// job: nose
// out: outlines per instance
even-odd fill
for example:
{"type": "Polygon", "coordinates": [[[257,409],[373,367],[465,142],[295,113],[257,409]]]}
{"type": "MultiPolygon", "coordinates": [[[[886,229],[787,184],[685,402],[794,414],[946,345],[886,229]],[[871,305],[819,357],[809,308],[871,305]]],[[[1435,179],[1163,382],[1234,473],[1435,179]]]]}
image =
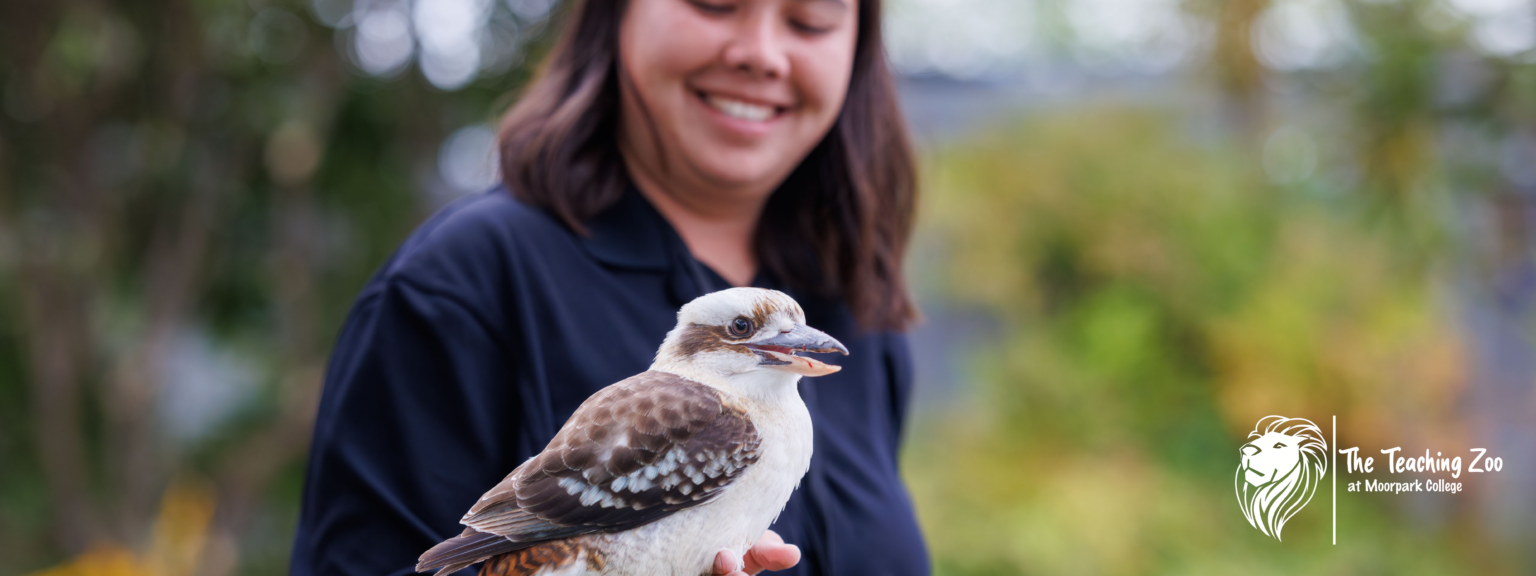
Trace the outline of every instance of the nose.
{"type": "Polygon", "coordinates": [[[789,70],[789,60],[778,35],[785,32],[769,10],[754,10],[751,14],[743,16],[734,36],[725,48],[722,57],[725,65],[731,69],[749,74],[754,77],[775,80],[786,77],[789,70]]]}

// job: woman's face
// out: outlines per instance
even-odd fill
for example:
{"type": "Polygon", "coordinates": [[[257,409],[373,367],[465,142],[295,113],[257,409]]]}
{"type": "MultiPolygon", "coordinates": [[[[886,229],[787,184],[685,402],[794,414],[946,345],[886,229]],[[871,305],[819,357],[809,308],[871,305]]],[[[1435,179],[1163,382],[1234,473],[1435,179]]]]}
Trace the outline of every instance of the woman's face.
{"type": "Polygon", "coordinates": [[[620,60],[628,81],[621,81],[623,132],[631,157],[649,177],[664,180],[687,179],[673,184],[711,189],[742,189],[769,193],[825,135],[839,113],[849,85],[858,23],[856,0],[631,0],[620,28],[620,60]]]}

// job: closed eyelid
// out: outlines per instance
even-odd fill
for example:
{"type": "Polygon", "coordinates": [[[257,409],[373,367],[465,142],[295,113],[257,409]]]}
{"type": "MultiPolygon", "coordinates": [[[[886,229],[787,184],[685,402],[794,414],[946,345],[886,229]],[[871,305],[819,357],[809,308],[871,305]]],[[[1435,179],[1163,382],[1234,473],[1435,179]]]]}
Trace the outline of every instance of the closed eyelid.
{"type": "Polygon", "coordinates": [[[736,7],[734,2],[725,2],[698,0],[687,0],[688,3],[698,8],[707,12],[718,13],[722,13],[732,10],[736,7]]]}
{"type": "Polygon", "coordinates": [[[795,0],[792,5],[796,7],[798,12],[815,16],[840,20],[848,10],[848,6],[838,0],[795,0]]]}
{"type": "Polygon", "coordinates": [[[829,5],[837,7],[844,10],[848,9],[848,4],[841,0],[794,0],[797,2],[803,4],[829,5]]]}
{"type": "Polygon", "coordinates": [[[837,0],[797,0],[793,5],[791,20],[796,26],[812,32],[826,32],[840,27],[848,18],[846,14],[848,7],[837,0]]]}

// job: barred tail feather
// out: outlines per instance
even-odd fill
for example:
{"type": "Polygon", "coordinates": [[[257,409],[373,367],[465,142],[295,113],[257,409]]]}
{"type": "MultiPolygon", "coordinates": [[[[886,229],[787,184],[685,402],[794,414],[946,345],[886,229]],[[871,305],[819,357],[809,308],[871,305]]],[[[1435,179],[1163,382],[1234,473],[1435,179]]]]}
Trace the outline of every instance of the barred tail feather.
{"type": "Polygon", "coordinates": [[[466,529],[463,534],[439,543],[420,556],[415,570],[420,573],[440,567],[434,576],[444,576],[497,555],[515,551],[528,547],[532,543],[519,543],[510,541],[503,536],[466,529]]]}

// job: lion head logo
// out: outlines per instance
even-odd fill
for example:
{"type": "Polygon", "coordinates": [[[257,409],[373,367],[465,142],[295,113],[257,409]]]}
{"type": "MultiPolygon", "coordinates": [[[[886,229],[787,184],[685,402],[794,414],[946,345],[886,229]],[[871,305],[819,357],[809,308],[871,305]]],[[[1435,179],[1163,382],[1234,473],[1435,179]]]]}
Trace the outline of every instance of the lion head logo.
{"type": "Polygon", "coordinates": [[[1325,475],[1327,446],[1320,429],[1309,420],[1272,415],[1262,418],[1248,436],[1250,441],[1241,447],[1241,463],[1235,478],[1236,494],[1242,510],[1249,523],[1266,535],[1280,539],[1283,525],[1310,501],[1321,478],[1325,475]]]}

